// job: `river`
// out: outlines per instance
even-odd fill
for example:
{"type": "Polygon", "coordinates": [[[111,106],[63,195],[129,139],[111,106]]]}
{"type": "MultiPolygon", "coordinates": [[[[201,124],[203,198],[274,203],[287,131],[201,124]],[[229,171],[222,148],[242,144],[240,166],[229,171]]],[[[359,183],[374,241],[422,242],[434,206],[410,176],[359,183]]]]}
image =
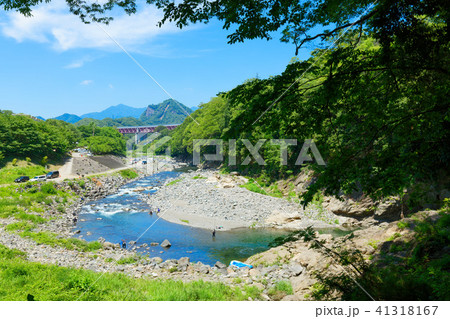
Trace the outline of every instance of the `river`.
{"type": "MultiPolygon", "coordinates": [[[[82,207],[75,230],[80,230],[85,240],[93,241],[102,236],[107,241],[118,244],[121,240],[130,241],[137,241],[138,252],[153,257],[160,257],[164,259],[178,259],[182,257],[189,257],[192,262],[200,262],[211,265],[218,261],[228,264],[232,259],[243,260],[252,255],[269,249],[268,244],[278,237],[287,235],[288,231],[261,228],[257,229],[244,228],[227,231],[217,231],[214,238],[210,230],[192,227],[187,224],[183,225],[168,222],[161,218],[157,214],[149,215],[151,208],[145,201],[146,197],[157,191],[166,179],[177,177],[181,172],[171,171],[158,173],[128,184],[119,189],[118,193],[90,203],[82,207]],[[160,243],[166,239],[173,245],[169,248],[165,249],[160,246],[151,246],[151,243],[160,243]],[[136,190],[140,188],[146,188],[151,186],[156,189],[141,192],[136,190]],[[145,243],[149,247],[140,247],[145,243]]],[[[160,207],[161,211],[160,215],[164,214],[164,207],[160,207]]]]}

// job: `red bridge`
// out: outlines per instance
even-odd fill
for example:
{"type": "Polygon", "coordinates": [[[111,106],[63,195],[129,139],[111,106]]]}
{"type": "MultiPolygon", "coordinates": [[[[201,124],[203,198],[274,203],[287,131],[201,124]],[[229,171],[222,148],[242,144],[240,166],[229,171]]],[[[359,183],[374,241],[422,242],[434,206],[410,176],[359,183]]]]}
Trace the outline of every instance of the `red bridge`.
{"type": "Polygon", "coordinates": [[[146,126],[139,126],[131,127],[133,126],[125,127],[117,127],[117,129],[120,133],[125,134],[137,134],[142,133],[144,134],[149,133],[153,133],[157,127],[161,126],[165,127],[169,130],[172,130],[181,124],[168,124],[170,125],[166,125],[146,126]]]}

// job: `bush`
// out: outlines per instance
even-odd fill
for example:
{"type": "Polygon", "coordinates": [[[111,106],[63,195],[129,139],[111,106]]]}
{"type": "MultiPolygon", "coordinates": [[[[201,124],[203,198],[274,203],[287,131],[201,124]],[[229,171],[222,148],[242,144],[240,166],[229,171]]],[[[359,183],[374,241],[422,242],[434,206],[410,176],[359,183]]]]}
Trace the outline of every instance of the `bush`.
{"type": "Polygon", "coordinates": [[[125,257],[127,258],[122,258],[117,261],[117,264],[121,265],[124,264],[131,264],[136,262],[137,260],[137,258],[133,257],[125,257]]]}
{"type": "Polygon", "coordinates": [[[46,156],[44,156],[41,161],[42,162],[40,162],[42,166],[46,166],[48,162],[48,157],[46,156]]]}
{"type": "Polygon", "coordinates": [[[130,169],[127,169],[119,171],[119,173],[123,178],[128,179],[133,179],[139,176],[137,172],[134,170],[130,169]]]}
{"type": "Polygon", "coordinates": [[[54,184],[52,183],[47,183],[41,186],[41,192],[45,194],[54,195],[58,194],[57,193],[57,191],[54,187],[54,184]]]}

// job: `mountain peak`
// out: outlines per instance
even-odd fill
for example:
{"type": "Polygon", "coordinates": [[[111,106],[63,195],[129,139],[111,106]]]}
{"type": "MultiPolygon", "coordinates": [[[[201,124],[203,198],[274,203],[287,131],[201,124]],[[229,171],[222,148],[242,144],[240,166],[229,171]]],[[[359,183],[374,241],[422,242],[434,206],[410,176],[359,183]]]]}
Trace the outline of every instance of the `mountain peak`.
{"type": "Polygon", "coordinates": [[[182,123],[188,114],[192,113],[191,109],[176,101],[172,99],[168,99],[156,105],[149,105],[139,119],[148,125],[171,124],[177,124],[182,123]]]}

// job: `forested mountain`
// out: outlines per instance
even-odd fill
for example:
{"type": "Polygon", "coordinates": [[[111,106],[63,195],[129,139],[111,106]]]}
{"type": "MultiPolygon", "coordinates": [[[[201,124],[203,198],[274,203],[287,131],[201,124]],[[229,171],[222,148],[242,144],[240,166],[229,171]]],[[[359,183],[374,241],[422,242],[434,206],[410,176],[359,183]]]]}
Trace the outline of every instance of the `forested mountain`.
{"type": "Polygon", "coordinates": [[[85,114],[80,116],[82,119],[87,118],[102,120],[107,118],[116,119],[127,117],[139,118],[146,108],[136,108],[128,106],[123,104],[118,104],[120,105],[112,106],[100,112],[94,112],[85,114]]]}
{"type": "Polygon", "coordinates": [[[174,124],[182,123],[185,118],[193,111],[184,105],[172,99],[168,99],[156,105],[149,105],[143,114],[138,118],[146,125],[174,124]]]}
{"type": "Polygon", "coordinates": [[[141,126],[146,125],[175,124],[182,123],[186,116],[194,111],[191,109],[176,101],[170,99],[155,105],[150,105],[146,108],[135,108],[120,104],[119,105],[110,107],[104,111],[85,114],[81,116],[66,113],[55,118],[78,126],[87,125],[91,123],[95,123],[99,127],[141,126]]]}
{"type": "Polygon", "coordinates": [[[96,123],[94,124],[98,127],[111,127],[132,126],[140,126],[144,124],[138,119],[131,117],[127,117],[123,118],[115,119],[107,118],[102,120],[98,120],[89,118],[85,118],[75,123],[75,126],[80,127],[78,126],[88,125],[91,123],[96,123]]]}
{"type": "Polygon", "coordinates": [[[73,124],[81,120],[81,117],[78,116],[74,114],[64,113],[63,115],[56,117],[53,119],[60,120],[65,121],[65,122],[73,124]]]}

